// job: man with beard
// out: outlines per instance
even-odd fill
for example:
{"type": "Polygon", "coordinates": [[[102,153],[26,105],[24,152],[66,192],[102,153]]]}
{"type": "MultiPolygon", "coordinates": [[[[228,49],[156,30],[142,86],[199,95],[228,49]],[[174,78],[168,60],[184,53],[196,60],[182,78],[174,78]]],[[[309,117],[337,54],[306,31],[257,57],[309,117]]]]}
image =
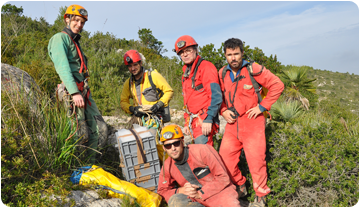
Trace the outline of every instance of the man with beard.
{"type": "Polygon", "coordinates": [[[284,85],[279,78],[264,67],[255,63],[250,63],[243,58],[244,52],[242,40],[235,38],[231,38],[224,42],[224,51],[228,64],[219,71],[221,90],[223,91],[224,101],[220,109],[221,114],[227,122],[219,152],[229,172],[232,182],[236,185],[240,197],[246,196],[247,192],[245,184],[246,179],[241,173],[238,167],[239,158],[242,150],[244,149],[246,158],[253,181],[253,187],[256,193],[255,202],[250,206],[265,206],[265,196],[271,192],[267,184],[267,176],[265,156],[266,149],[265,126],[266,121],[262,112],[270,110],[271,106],[279,97],[284,89],[284,85]],[[259,103],[258,93],[261,93],[261,88],[256,87],[255,81],[250,80],[253,78],[259,84],[268,89],[267,97],[259,103]]]}
{"type": "Polygon", "coordinates": [[[160,173],[157,193],[163,197],[168,203],[169,207],[201,207],[205,206],[218,207],[239,207],[240,203],[237,197],[235,186],[231,181],[224,165],[220,157],[214,148],[208,145],[202,144],[189,144],[186,148],[184,145],[184,137],[180,127],[174,124],[163,128],[160,139],[163,144],[163,149],[169,156],[165,162],[160,173]]]}
{"type": "Polygon", "coordinates": [[[164,122],[170,121],[170,115],[168,105],[173,95],[173,90],[162,75],[156,71],[145,70],[142,65],[141,56],[138,51],[134,50],[128,50],[124,55],[124,62],[132,76],[126,80],[121,94],[121,98],[120,103],[121,107],[125,112],[133,115],[140,118],[146,114],[142,110],[142,106],[147,105],[151,105],[150,110],[153,114],[158,114],[162,117],[164,122]],[[133,105],[130,104],[130,98],[133,99],[133,105]]]}
{"type": "Polygon", "coordinates": [[[184,63],[182,81],[182,90],[183,94],[185,111],[184,116],[185,122],[184,129],[184,133],[191,136],[194,140],[195,144],[208,144],[213,146],[213,141],[212,137],[218,132],[219,126],[219,121],[218,112],[222,102],[222,99],[216,67],[212,63],[201,58],[198,53],[198,44],[190,35],[184,35],[177,39],[175,43],[175,48],[174,50],[184,63]]]}

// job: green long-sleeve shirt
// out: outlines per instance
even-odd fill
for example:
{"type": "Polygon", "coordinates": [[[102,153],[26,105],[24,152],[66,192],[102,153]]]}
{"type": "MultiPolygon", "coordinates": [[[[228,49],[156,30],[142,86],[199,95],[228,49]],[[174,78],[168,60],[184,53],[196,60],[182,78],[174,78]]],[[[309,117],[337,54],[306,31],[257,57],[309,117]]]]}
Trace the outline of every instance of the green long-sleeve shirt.
{"type": "MultiPolygon", "coordinates": [[[[81,63],[80,58],[77,52],[75,45],[67,34],[61,32],[54,35],[50,40],[48,45],[48,49],[49,55],[53,62],[57,73],[59,74],[61,80],[64,82],[65,86],[70,94],[79,93],[76,83],[76,79],[79,82],[84,80],[84,75],[79,73],[81,63]]],[[[84,59],[85,65],[87,62],[85,56],[83,55],[84,59]]],[[[82,53],[83,54],[82,49],[81,49],[80,45],[78,45],[82,53]]]]}

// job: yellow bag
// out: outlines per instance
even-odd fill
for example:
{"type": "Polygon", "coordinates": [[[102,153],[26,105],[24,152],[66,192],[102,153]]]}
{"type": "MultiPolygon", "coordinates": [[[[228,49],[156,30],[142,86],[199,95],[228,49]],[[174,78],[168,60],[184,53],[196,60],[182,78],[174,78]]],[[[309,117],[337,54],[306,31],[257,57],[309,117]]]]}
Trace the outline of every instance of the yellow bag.
{"type": "Polygon", "coordinates": [[[109,189],[108,194],[109,196],[119,198],[123,198],[125,193],[137,199],[137,202],[143,207],[157,207],[160,205],[162,198],[161,196],[144,188],[135,185],[129,182],[121,180],[110,173],[95,165],[91,166],[93,167],[88,166],[81,169],[88,172],[84,172],[80,170],[82,172],[75,171],[72,175],[70,179],[74,184],[86,185],[90,184],[99,185],[105,187],[105,189],[109,189]]]}

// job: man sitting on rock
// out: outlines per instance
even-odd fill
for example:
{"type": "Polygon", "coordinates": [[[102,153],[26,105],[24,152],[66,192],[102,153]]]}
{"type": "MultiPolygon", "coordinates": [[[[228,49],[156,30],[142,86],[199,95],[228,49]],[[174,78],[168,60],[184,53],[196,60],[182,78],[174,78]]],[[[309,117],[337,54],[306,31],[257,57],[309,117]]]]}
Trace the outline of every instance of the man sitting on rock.
{"type": "Polygon", "coordinates": [[[235,187],[232,183],[224,165],[220,157],[216,151],[212,146],[204,144],[191,144],[186,147],[184,145],[184,137],[181,128],[174,124],[166,126],[162,130],[160,140],[163,144],[163,149],[170,156],[165,162],[160,173],[157,193],[164,197],[170,207],[201,207],[205,206],[218,207],[239,207],[238,195],[235,187]]]}

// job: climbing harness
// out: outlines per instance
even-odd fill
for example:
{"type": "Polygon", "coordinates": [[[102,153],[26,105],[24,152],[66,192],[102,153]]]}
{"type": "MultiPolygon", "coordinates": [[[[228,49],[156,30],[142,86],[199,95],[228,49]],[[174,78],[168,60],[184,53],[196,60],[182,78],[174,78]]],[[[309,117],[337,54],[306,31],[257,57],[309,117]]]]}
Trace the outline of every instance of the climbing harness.
{"type": "Polygon", "coordinates": [[[189,125],[188,126],[190,131],[190,135],[192,140],[192,144],[196,143],[195,142],[194,140],[195,140],[193,135],[192,122],[194,118],[198,117],[198,114],[193,114],[191,113],[189,121],[189,125]]]}
{"type": "MultiPolygon", "coordinates": [[[[89,99],[90,93],[90,88],[87,81],[89,78],[90,77],[88,71],[87,67],[84,61],[84,57],[78,45],[69,34],[63,31],[61,32],[67,34],[72,41],[73,43],[76,47],[77,52],[80,58],[80,62],[81,62],[79,73],[82,74],[86,78],[82,81],[80,81],[79,80],[75,81],[76,84],[84,99],[85,105],[85,110],[87,106],[86,103],[88,103],[90,107],[91,105],[91,103],[89,99]]],[[[75,77],[74,77],[75,79],[77,78],[75,77]]]]}
{"type": "Polygon", "coordinates": [[[195,139],[193,135],[192,123],[195,118],[199,117],[199,114],[194,114],[189,111],[187,107],[188,106],[184,106],[184,108],[185,112],[190,116],[186,119],[189,121],[184,124],[187,124],[190,131],[190,136],[192,140],[192,144],[196,143],[195,142],[195,139]]]}

